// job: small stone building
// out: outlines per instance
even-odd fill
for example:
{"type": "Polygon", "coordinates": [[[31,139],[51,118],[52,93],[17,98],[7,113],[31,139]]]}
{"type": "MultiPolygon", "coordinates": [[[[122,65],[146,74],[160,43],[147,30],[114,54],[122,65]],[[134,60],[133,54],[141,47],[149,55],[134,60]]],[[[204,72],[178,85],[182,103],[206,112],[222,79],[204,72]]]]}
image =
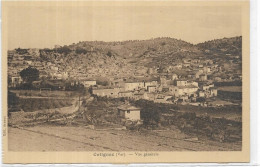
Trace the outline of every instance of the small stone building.
{"type": "Polygon", "coordinates": [[[118,114],[119,116],[132,121],[136,121],[141,120],[140,115],[140,108],[135,107],[128,104],[123,104],[125,105],[122,105],[117,108],[118,110],[118,114]]]}

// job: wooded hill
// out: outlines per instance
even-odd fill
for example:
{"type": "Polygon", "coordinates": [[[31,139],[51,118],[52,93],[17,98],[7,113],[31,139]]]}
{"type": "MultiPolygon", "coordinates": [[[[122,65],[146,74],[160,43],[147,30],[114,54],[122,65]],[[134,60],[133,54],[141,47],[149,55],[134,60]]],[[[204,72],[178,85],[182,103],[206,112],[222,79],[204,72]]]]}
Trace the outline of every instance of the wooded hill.
{"type": "Polygon", "coordinates": [[[241,56],[242,54],[242,36],[237,36],[239,37],[226,38],[213,40],[204,42],[205,43],[200,43],[195,46],[202,51],[207,53],[208,54],[228,54],[237,55],[241,56]]]}
{"type": "MultiPolygon", "coordinates": [[[[39,61],[47,61],[56,64],[60,64],[60,68],[64,68],[63,70],[69,68],[78,70],[87,69],[94,69],[94,73],[100,73],[105,72],[104,69],[108,71],[107,75],[113,75],[117,73],[126,75],[137,74],[142,74],[147,72],[148,67],[164,67],[182,62],[183,58],[210,58],[221,55],[224,56],[242,56],[242,36],[237,37],[219,39],[208,41],[194,45],[185,41],[167,37],[161,38],[157,38],[146,40],[133,40],[118,42],[88,41],[76,43],[66,46],[60,46],[53,49],[39,49],[40,54],[39,61]],[[113,70],[113,73],[108,72],[113,70]]],[[[29,52],[25,54],[23,49],[22,55],[26,56],[30,55],[29,52]]],[[[15,51],[19,52],[21,49],[15,51]]]]}

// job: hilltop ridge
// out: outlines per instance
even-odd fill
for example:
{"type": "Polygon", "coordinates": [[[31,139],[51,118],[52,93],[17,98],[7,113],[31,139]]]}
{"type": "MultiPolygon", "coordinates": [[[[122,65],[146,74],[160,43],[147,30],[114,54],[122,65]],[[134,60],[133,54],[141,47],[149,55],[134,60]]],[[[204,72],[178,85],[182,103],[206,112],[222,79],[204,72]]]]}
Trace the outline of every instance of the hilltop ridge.
{"type": "MultiPolygon", "coordinates": [[[[40,69],[44,66],[53,66],[53,68],[58,69],[55,73],[60,73],[65,72],[69,73],[70,77],[74,79],[91,78],[116,78],[140,76],[148,75],[148,71],[150,70],[154,72],[159,69],[165,69],[171,66],[175,66],[183,62],[183,59],[214,59],[217,57],[222,55],[224,59],[230,55],[242,57],[242,37],[241,37],[225,38],[208,41],[194,45],[185,41],[167,37],[157,38],[146,40],[135,40],[111,42],[95,41],[89,41],[74,43],[70,45],[58,46],[52,49],[23,49],[19,48],[9,52],[9,64],[16,63],[12,58],[14,54],[21,57],[24,60],[32,60],[35,67],[37,68],[37,62],[40,69]]],[[[26,67],[26,63],[22,63],[20,70],[26,67]]],[[[53,73],[52,70],[45,70],[46,74],[53,73]]],[[[178,73],[178,69],[174,71],[178,73]]]]}

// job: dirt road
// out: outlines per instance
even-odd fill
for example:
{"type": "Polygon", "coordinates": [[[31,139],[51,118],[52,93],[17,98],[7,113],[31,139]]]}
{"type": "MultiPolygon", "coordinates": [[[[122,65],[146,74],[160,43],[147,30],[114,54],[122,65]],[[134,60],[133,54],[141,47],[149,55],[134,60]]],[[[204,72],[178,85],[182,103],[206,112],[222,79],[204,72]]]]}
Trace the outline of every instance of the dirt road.
{"type": "Polygon", "coordinates": [[[241,150],[241,143],[223,143],[212,141],[185,141],[183,138],[188,136],[177,134],[173,131],[167,131],[157,132],[153,131],[145,132],[136,132],[125,130],[97,130],[87,129],[84,127],[75,127],[41,126],[17,128],[8,127],[8,147],[10,151],[214,151],[241,150]]]}

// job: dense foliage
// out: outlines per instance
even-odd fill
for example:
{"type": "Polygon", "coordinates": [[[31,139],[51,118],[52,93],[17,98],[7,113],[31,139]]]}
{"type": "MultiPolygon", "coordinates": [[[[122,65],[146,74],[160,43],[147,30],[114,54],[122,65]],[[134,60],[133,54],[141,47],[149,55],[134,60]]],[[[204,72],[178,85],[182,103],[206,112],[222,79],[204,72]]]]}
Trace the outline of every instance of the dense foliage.
{"type": "Polygon", "coordinates": [[[28,82],[26,83],[30,83],[39,79],[39,70],[35,69],[37,68],[27,67],[29,68],[23,69],[20,73],[21,78],[22,76],[23,81],[28,82]]]}

